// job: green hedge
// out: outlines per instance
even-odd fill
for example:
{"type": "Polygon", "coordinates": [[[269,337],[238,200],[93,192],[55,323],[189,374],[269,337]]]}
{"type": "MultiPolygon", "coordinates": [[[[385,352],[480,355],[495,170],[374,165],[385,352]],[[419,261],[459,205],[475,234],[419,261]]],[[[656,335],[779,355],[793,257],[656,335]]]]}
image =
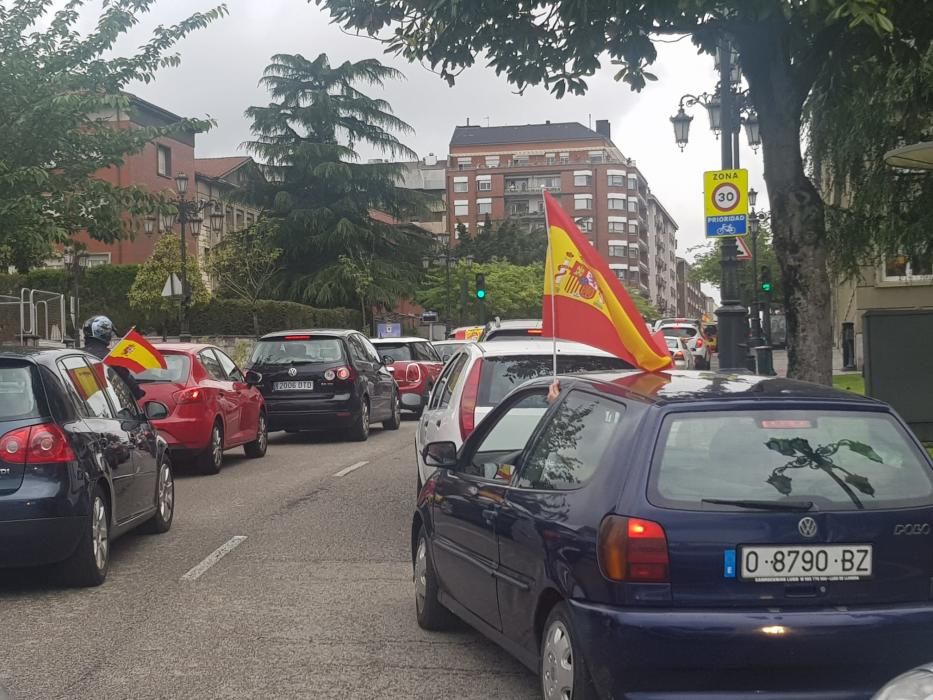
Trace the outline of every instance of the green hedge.
{"type": "MultiPolygon", "coordinates": [[[[147,333],[174,335],[178,333],[178,318],[174,315],[170,318],[149,317],[130,308],[127,297],[139,267],[130,265],[104,265],[85,270],[81,283],[81,319],[98,313],[108,315],[119,330],[135,326],[147,333]]],[[[290,302],[264,300],[259,302],[258,315],[261,333],[291,328],[315,327],[359,328],[361,324],[360,312],[347,309],[321,309],[290,302]]],[[[253,335],[253,315],[248,303],[240,300],[213,298],[206,307],[193,309],[189,318],[192,335],[253,335]]],[[[39,289],[57,293],[71,293],[70,275],[63,270],[43,269],[24,274],[0,275],[0,294],[18,296],[21,288],[39,289]]],[[[18,306],[4,307],[1,336],[12,334],[9,327],[13,323],[18,330],[18,306]]]]}

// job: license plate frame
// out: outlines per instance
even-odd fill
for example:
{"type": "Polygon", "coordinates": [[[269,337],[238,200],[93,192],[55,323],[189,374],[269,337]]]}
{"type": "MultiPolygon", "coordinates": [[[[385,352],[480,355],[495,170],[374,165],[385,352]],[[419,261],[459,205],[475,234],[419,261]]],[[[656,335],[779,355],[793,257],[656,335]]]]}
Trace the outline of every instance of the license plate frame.
{"type": "Polygon", "coordinates": [[[830,581],[858,581],[872,578],[874,572],[873,545],[868,543],[852,544],[772,545],[747,545],[739,547],[738,578],[743,581],[763,583],[830,581]],[[758,557],[752,562],[751,556],[758,557]]]}
{"type": "Polygon", "coordinates": [[[273,391],[313,391],[315,382],[306,380],[290,380],[286,381],[273,382],[273,391]]]}

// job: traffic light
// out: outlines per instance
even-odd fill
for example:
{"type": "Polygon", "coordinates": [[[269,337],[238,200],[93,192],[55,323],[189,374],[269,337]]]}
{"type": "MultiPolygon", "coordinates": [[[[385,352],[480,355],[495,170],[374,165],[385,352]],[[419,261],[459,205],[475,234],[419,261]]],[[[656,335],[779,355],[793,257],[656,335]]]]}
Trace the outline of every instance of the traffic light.
{"type": "Polygon", "coordinates": [[[760,285],[761,291],[770,294],[773,288],[770,269],[768,266],[761,266],[760,277],[761,280],[760,285]]]}
{"type": "Polygon", "coordinates": [[[476,298],[480,300],[484,300],[487,294],[484,274],[478,273],[475,278],[476,298]]]}

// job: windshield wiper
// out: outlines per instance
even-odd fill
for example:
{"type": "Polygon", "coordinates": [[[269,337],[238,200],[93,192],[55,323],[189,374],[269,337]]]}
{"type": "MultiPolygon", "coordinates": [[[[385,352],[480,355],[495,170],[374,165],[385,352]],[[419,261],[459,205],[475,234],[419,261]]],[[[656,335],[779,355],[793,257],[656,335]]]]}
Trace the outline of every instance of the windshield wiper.
{"type": "Polygon", "coordinates": [[[700,500],[704,503],[719,505],[729,505],[749,509],[776,511],[805,512],[811,510],[814,505],[812,501],[787,501],[781,502],[777,501],[730,499],[722,499],[711,498],[700,500]]]}

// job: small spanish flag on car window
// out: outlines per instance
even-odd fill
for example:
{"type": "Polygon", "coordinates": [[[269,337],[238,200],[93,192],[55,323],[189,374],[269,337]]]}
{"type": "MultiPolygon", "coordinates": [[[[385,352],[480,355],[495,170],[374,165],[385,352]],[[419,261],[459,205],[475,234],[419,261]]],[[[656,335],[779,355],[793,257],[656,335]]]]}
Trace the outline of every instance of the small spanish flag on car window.
{"type": "Polygon", "coordinates": [[[162,354],[140,334],[133,328],[117,343],[104,360],[105,364],[115,367],[123,367],[136,374],[141,373],[147,370],[159,368],[166,369],[166,363],[162,354]]]}
{"type": "Polygon", "coordinates": [[[543,336],[585,343],[611,353],[631,363],[634,367],[652,372],[669,368],[672,360],[662,336],[649,334],[646,324],[624,287],[606,263],[550,193],[544,192],[548,229],[548,261],[545,273],[543,307],[543,336]]]}

